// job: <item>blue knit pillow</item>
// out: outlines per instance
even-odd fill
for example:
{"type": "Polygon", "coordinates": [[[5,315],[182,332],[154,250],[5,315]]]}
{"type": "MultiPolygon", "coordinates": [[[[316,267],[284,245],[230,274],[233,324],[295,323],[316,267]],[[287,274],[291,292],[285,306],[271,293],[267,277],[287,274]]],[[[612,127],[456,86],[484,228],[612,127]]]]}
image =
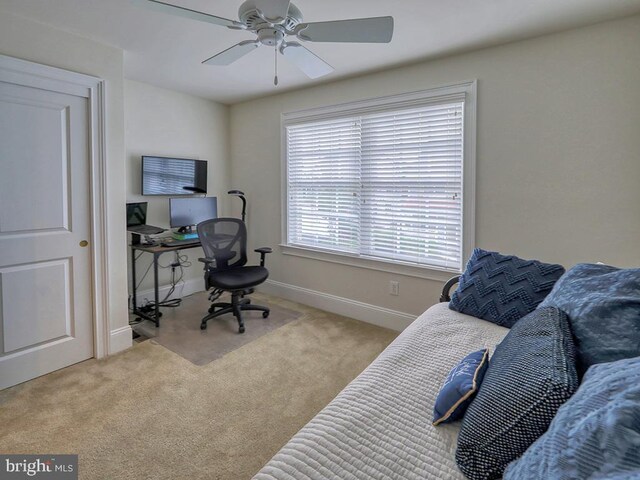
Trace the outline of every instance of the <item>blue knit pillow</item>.
{"type": "Polygon", "coordinates": [[[521,318],[533,311],[544,299],[565,271],[561,265],[543,263],[536,260],[524,260],[514,256],[508,256],[476,248],[469,261],[449,304],[450,309],[492,322],[510,329],[521,318]]]}
{"type": "Polygon", "coordinates": [[[539,307],[554,306],[566,312],[569,317],[577,348],[580,372],[584,373],[591,365],[640,356],[640,268],[622,269],[606,265],[592,264],[578,264],[569,270],[558,282],[552,291],[539,307]]]}
{"type": "Polygon", "coordinates": [[[443,423],[450,423],[462,418],[464,413],[476,394],[479,388],[489,364],[489,349],[482,349],[468,355],[450,371],[437,397],[434,407],[433,426],[443,423]]]}
{"type": "Polygon", "coordinates": [[[640,357],[592,366],[587,372],[579,389],[558,411],[547,432],[534,443],[520,459],[510,464],[505,471],[504,480],[573,479],[640,479],[640,357]]]}
{"type": "Polygon", "coordinates": [[[458,438],[456,461],[462,472],[471,480],[490,480],[500,478],[506,466],[525,452],[548,428],[558,409],[578,389],[578,378],[575,365],[575,351],[567,316],[555,307],[536,310],[516,323],[501,343],[497,346],[479,392],[465,413],[458,438]]]}

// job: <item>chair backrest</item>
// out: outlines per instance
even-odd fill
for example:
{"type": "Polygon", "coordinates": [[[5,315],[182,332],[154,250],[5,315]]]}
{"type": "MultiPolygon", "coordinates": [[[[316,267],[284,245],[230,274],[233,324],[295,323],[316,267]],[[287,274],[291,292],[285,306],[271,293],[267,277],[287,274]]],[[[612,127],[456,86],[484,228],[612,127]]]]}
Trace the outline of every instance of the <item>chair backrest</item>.
{"type": "Polygon", "coordinates": [[[197,232],[206,257],[216,259],[216,265],[209,267],[214,270],[220,270],[244,266],[247,262],[246,246],[247,242],[247,232],[245,224],[241,220],[234,218],[217,218],[204,221],[197,225],[197,232]]]}

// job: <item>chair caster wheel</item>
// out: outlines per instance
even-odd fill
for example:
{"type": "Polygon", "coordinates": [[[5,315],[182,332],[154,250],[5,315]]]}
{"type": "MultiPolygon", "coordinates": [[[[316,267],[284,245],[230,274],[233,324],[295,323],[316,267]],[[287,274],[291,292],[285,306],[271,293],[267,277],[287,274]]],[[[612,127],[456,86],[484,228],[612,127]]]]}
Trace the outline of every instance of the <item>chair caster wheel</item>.
{"type": "Polygon", "coordinates": [[[239,328],[239,333],[241,334],[245,332],[245,328],[246,327],[242,326],[240,327],[239,328]]]}
{"type": "Polygon", "coordinates": [[[270,312],[263,312],[262,315],[263,318],[268,318],[270,312]]]}
{"type": "Polygon", "coordinates": [[[202,330],[206,330],[207,328],[207,324],[205,323],[201,323],[200,328],[202,330]]]}

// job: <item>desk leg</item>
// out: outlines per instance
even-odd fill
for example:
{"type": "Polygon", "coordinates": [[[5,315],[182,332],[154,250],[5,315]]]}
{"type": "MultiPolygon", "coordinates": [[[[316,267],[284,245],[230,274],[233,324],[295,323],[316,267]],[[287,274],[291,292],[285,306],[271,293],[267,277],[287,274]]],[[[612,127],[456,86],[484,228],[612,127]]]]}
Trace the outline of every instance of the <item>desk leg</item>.
{"type": "Polygon", "coordinates": [[[154,253],[153,257],[154,279],[154,301],[155,299],[154,314],[156,327],[159,327],[160,323],[160,317],[159,294],[159,290],[158,267],[158,259],[159,261],[158,255],[154,253]]]}
{"type": "Polygon", "coordinates": [[[155,304],[153,307],[153,316],[146,305],[142,309],[138,310],[137,299],[137,287],[136,264],[136,250],[132,245],[131,249],[132,271],[132,278],[133,284],[132,288],[133,294],[132,304],[133,308],[133,313],[140,319],[148,320],[154,322],[157,328],[159,325],[159,319],[161,315],[159,304],[158,258],[160,254],[153,253],[154,281],[154,296],[155,304]]]}
{"type": "Polygon", "coordinates": [[[132,292],[133,290],[132,304],[134,315],[137,311],[137,292],[136,285],[137,281],[136,276],[136,258],[135,249],[131,247],[131,253],[132,275],[132,292]]]}

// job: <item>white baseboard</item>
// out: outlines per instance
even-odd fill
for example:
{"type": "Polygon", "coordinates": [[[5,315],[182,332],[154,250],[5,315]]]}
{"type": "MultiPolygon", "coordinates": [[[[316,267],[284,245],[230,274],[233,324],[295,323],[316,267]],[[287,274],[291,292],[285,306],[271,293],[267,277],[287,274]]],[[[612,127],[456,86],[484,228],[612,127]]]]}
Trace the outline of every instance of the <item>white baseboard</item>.
{"type": "Polygon", "coordinates": [[[337,296],[280,282],[269,279],[259,287],[260,291],[337,314],[398,331],[402,331],[415,320],[416,316],[409,314],[337,296]]]}
{"type": "MultiPolygon", "coordinates": [[[[174,293],[168,299],[180,298],[199,292],[204,291],[204,281],[202,277],[197,278],[188,279],[176,286],[174,293]]],[[[154,302],[154,292],[152,288],[147,290],[136,292],[136,300],[138,306],[142,306],[147,302],[154,302]]],[[[170,285],[164,285],[159,287],[159,299],[162,301],[171,288],[170,285]]]]}
{"type": "Polygon", "coordinates": [[[110,331],[109,350],[108,354],[111,355],[127,349],[132,346],[132,328],[129,325],[110,331]]]}

